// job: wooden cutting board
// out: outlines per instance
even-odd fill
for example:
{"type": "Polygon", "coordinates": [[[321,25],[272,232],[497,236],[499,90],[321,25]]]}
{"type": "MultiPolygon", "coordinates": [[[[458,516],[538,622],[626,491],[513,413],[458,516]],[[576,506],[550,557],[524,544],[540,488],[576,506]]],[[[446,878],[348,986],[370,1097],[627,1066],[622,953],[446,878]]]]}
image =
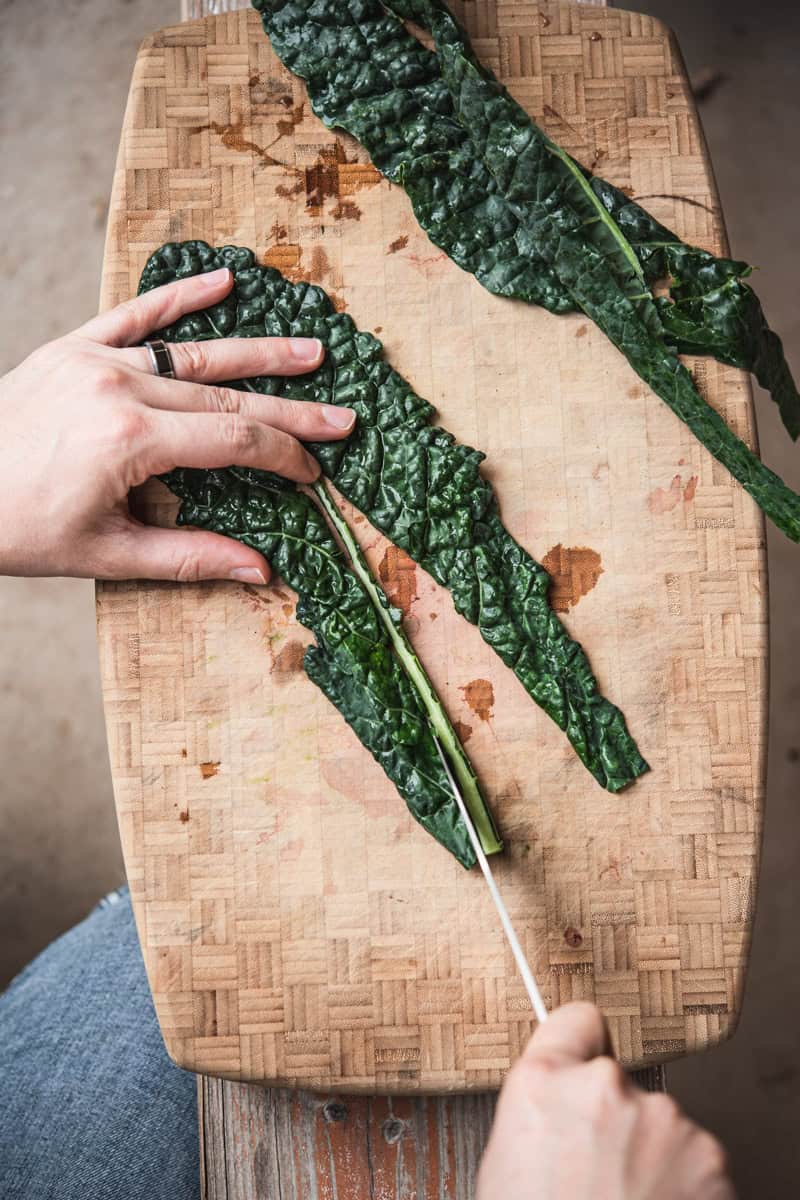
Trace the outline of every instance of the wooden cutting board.
{"type": "MultiPolygon", "coordinates": [[[[607,1013],[622,1061],[637,1066],[711,1046],[730,1035],[738,1018],[752,920],[764,792],[767,624],[764,524],[753,503],[639,379],[591,323],[491,297],[425,239],[402,192],[381,179],[355,142],[326,131],[310,111],[303,87],[276,60],[254,12],[183,23],[148,38],[137,59],[115,178],[103,276],[104,307],[133,295],[146,257],[165,240],[193,237],[248,246],[292,278],[313,280],[385,343],[387,355],[460,439],[483,449],[508,528],[554,574],[553,603],[588,652],[604,692],[621,706],[653,772],[618,797],[599,789],[564,739],[431,579],[351,511],[359,536],[461,732],[507,842],[495,872],[549,1003],[593,997],[607,1013]]],[[[297,622],[289,588],[128,583],[98,586],[98,630],[116,801],[137,921],[161,1025],[170,1053],[183,1067],[227,1077],[345,1091],[463,1091],[497,1086],[532,1030],[532,1014],[480,875],[465,872],[412,821],[390,783],[301,669],[307,633],[297,622]]],[[[720,252],[726,240],[713,179],[679,52],[667,31],[654,19],[618,11],[477,0],[455,5],[482,56],[559,142],[692,241],[720,252]]],[[[751,388],[743,374],[705,359],[692,364],[699,384],[741,437],[755,441],[751,388]]],[[[151,486],[149,516],[168,523],[175,510],[164,488],[151,486]]]]}

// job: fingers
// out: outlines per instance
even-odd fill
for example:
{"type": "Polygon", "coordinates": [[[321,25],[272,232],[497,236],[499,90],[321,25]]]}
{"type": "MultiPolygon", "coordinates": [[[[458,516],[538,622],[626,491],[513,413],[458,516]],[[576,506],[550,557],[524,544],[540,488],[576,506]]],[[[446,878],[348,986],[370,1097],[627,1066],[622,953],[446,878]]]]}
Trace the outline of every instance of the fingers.
{"type": "Polygon", "coordinates": [[[356,416],[352,409],[331,405],[284,399],[279,397],[234,389],[186,383],[177,384],[167,380],[154,381],[153,386],[142,392],[142,398],[152,407],[173,412],[214,414],[234,416],[268,425],[305,441],[335,439],[345,437],[352,431],[356,416]]]}
{"type": "Polygon", "coordinates": [[[611,1053],[610,1039],[604,1018],[596,1006],[587,1002],[573,1002],[555,1009],[545,1023],[539,1026],[528,1044],[524,1056],[524,1062],[534,1063],[538,1060],[556,1061],[568,1065],[611,1053]]]}
{"type": "MultiPolygon", "coordinates": [[[[324,356],[323,344],[317,338],[290,338],[264,337],[260,338],[225,338],[174,344],[169,346],[177,379],[194,381],[199,383],[251,378],[255,376],[272,375],[291,376],[306,373],[319,366],[324,356]]],[[[136,368],[151,375],[152,369],[149,354],[143,346],[126,350],[125,355],[136,368]]]]}
{"type": "Polygon", "coordinates": [[[160,474],[178,467],[210,469],[234,465],[272,471],[297,482],[311,483],[320,475],[320,466],[296,438],[281,430],[237,414],[200,414],[160,413],[151,435],[144,465],[148,474],[160,474]]]}
{"type": "Polygon", "coordinates": [[[226,267],[215,271],[180,280],[152,290],[94,318],[76,331],[79,335],[110,346],[132,346],[144,340],[149,333],[172,323],[186,314],[219,302],[229,293],[233,284],[233,275],[226,267]]]}
{"type": "Polygon", "coordinates": [[[115,536],[112,555],[101,567],[98,577],[109,579],[144,579],[189,582],[210,579],[225,579],[257,585],[266,583],[270,576],[270,568],[262,556],[255,551],[235,540],[207,531],[181,531],[143,526],[131,522],[130,531],[115,536]]]}

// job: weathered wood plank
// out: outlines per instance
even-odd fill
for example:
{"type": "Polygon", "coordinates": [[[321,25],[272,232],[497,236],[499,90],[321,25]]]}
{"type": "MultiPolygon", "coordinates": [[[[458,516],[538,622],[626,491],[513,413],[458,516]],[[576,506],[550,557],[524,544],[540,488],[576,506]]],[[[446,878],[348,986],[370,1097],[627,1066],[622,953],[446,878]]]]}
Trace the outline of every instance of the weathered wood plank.
{"type": "Polygon", "coordinates": [[[494,1094],[435,1098],[325,1097],[302,1092],[262,1088],[203,1077],[198,1082],[203,1194],[206,1200],[253,1200],[257,1197],[303,1200],[331,1197],[409,1200],[419,1197],[436,1197],[440,1200],[472,1200],[478,1164],[489,1132],[495,1105],[494,1094]]]}

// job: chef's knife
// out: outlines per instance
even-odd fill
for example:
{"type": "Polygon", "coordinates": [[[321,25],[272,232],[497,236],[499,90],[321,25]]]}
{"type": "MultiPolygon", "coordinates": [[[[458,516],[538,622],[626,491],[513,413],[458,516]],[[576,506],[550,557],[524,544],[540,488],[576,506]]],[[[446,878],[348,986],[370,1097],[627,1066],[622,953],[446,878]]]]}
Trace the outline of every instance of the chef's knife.
{"type": "Polygon", "coordinates": [[[468,832],[469,837],[498,913],[502,925],[530,999],[534,1013],[538,1021],[542,1022],[548,1018],[548,1012],[537,983],[515,931],[506,907],[495,881],[487,859],[461,793],[455,781],[437,736],[433,734],[435,743],[455,799],[468,832]]]}

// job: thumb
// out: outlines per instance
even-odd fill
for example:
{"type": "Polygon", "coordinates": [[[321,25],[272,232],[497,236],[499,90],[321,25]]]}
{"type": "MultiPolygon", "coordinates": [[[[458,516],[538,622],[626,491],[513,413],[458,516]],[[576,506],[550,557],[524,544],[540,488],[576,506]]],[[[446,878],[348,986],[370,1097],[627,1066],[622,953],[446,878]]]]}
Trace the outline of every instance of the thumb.
{"type": "Polygon", "coordinates": [[[546,1022],[540,1024],[527,1046],[522,1060],[530,1065],[546,1060],[550,1064],[567,1066],[612,1053],[609,1033],[604,1017],[595,1005],[587,1002],[572,1002],[555,1009],[546,1022]]]}
{"type": "Polygon", "coordinates": [[[101,577],[111,579],[143,579],[188,582],[216,579],[261,585],[269,580],[271,572],[266,560],[256,551],[231,538],[208,531],[185,531],[136,525],[128,537],[117,539],[117,552],[101,577]]]}

